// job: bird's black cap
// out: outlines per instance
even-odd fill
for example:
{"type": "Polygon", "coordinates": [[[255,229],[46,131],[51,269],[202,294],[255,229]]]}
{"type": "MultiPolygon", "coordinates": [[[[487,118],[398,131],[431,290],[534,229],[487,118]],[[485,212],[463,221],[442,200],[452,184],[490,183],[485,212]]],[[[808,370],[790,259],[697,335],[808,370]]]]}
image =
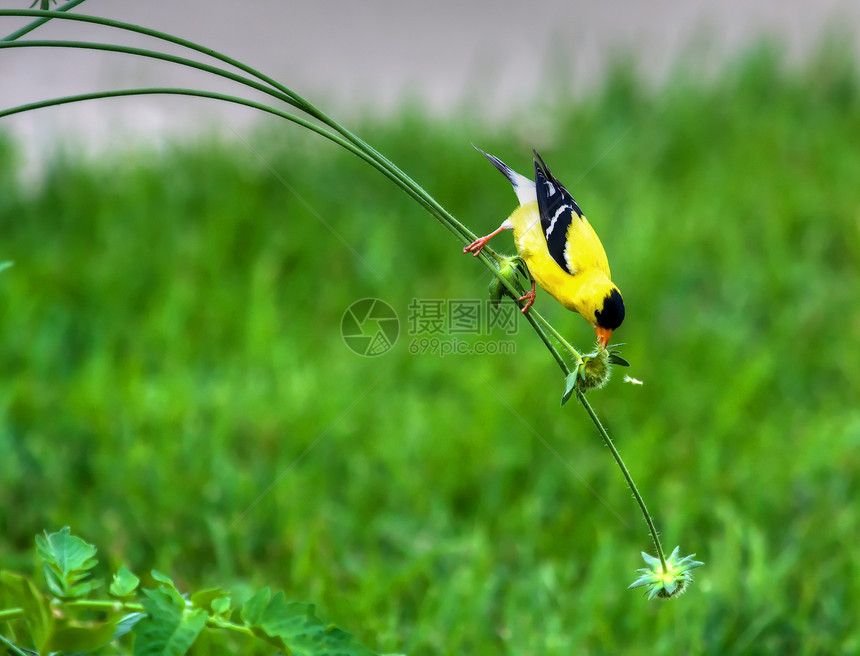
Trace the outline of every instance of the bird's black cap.
{"type": "Polygon", "coordinates": [[[595,312],[596,322],[598,326],[611,330],[614,330],[620,326],[624,319],[625,315],[625,309],[622,297],[618,289],[613,289],[609,295],[604,298],[602,309],[595,312]]]}

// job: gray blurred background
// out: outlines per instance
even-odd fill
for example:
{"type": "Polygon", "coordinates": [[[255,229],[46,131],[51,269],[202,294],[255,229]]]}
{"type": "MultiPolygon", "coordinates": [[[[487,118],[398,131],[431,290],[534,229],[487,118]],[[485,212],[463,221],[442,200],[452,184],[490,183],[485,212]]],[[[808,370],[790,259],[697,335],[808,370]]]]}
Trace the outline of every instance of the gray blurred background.
{"type": "MultiPolygon", "coordinates": [[[[407,99],[433,112],[455,112],[459,103],[478,104],[488,117],[508,117],[541,97],[548,61],[566,61],[566,69],[557,72],[559,81],[578,92],[597,84],[613,57],[630,55],[646,78],[659,83],[677,62],[693,60],[705,75],[765,34],[777,36],[785,43],[790,59],[797,61],[828,34],[860,32],[860,3],[855,0],[727,0],[718,4],[702,0],[642,2],[619,0],[600,2],[567,2],[552,0],[529,4],[507,0],[492,2],[397,2],[386,0],[300,2],[205,0],[90,0],[73,11],[105,16],[167,31],[216,48],[273,75],[343,119],[363,113],[384,113],[407,99]]],[[[154,97],[104,101],[28,114],[3,121],[25,142],[28,157],[55,143],[58,133],[93,148],[129,145],[129,141],[187,134],[218,125],[228,138],[258,118],[252,110],[190,99],[154,97]]],[[[122,86],[173,85],[229,90],[229,86],[174,65],[120,55],[40,49],[9,51],[0,54],[0,105],[5,107],[48,97],[122,86]]],[[[158,46],[149,40],[94,26],[57,21],[41,28],[29,38],[63,38],[158,46]]],[[[26,8],[26,0],[1,0],[0,8],[26,8]]],[[[5,19],[2,30],[5,35],[25,21],[5,19]]]]}

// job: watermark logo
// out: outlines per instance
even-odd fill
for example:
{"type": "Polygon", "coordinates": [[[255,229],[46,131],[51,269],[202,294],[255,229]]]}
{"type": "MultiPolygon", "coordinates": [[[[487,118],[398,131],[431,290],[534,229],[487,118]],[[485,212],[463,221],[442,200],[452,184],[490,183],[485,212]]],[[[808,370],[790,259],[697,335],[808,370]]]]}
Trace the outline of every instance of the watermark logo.
{"type": "Polygon", "coordinates": [[[343,316],[341,323],[341,332],[343,340],[348,348],[359,355],[370,357],[376,357],[389,351],[396,344],[400,331],[400,322],[397,314],[393,307],[381,299],[371,298],[365,298],[352,303],[347,309],[343,316]]]}
{"type": "MultiPolygon", "coordinates": [[[[498,304],[486,299],[425,299],[413,298],[407,308],[406,331],[410,339],[407,349],[411,355],[435,355],[441,357],[452,355],[513,355],[516,351],[516,342],[503,337],[516,334],[518,328],[519,308],[512,304],[498,304]]],[[[341,333],[346,346],[359,355],[370,357],[382,355],[392,349],[400,335],[400,320],[393,307],[381,299],[365,298],[351,304],[344,314],[341,323],[341,333]]]]}

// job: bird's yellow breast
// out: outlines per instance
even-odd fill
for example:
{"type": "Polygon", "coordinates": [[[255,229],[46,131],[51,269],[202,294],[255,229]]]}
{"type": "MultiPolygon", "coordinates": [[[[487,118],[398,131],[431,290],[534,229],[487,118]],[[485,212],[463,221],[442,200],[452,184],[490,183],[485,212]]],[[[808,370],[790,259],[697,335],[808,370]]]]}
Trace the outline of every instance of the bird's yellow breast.
{"type": "Polygon", "coordinates": [[[515,244],[519,254],[524,260],[537,284],[560,302],[565,307],[579,313],[591,323],[595,323],[595,312],[601,308],[603,299],[612,285],[607,257],[600,241],[593,229],[584,217],[575,217],[569,228],[566,238],[567,246],[565,254],[570,273],[564,270],[550,255],[541,225],[538,204],[534,201],[522,205],[515,210],[508,219],[513,226],[515,244]]]}

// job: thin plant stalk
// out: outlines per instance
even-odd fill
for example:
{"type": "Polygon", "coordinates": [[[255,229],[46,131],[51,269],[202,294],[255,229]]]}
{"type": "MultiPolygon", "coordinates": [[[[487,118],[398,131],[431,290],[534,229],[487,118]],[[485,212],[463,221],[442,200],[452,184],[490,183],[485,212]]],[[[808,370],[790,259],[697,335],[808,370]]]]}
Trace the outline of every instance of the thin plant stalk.
{"type": "MultiPolygon", "coordinates": [[[[302,97],[270,77],[245,64],[214,50],[193,42],[158,31],[110,19],[92,16],[66,14],[56,11],[22,10],[1,10],[0,16],[28,16],[53,18],[93,23],[146,35],[173,43],[199,52],[235,67],[255,77],[289,97],[285,101],[293,105],[341,133],[350,141],[363,148],[376,159],[386,166],[402,181],[413,188],[422,189],[416,183],[391,162],[362,140],[302,97]]],[[[475,236],[431,197],[425,192],[428,201],[433,209],[430,213],[442,220],[443,215],[446,220],[442,221],[449,230],[460,236],[465,244],[474,240],[475,236]]]]}
{"type": "Polygon", "coordinates": [[[559,365],[565,376],[571,374],[571,367],[563,357],[554,343],[549,338],[546,332],[538,323],[538,318],[543,319],[538,314],[530,309],[529,312],[523,315],[529,322],[536,333],[559,365]]]}
{"type": "MultiPolygon", "coordinates": [[[[581,356],[577,350],[572,347],[550,323],[542,316],[538,315],[536,318],[569,353],[573,356],[577,363],[582,361],[581,356]]],[[[564,370],[566,374],[571,373],[567,370],[564,370]]]]}
{"type": "MultiPolygon", "coordinates": [[[[145,613],[146,609],[141,604],[132,602],[125,602],[118,600],[99,600],[79,599],[71,601],[62,601],[62,608],[71,609],[77,609],[108,612],[145,613]]],[[[223,618],[209,616],[206,623],[211,628],[216,628],[233,632],[256,638],[258,636],[248,627],[231,622],[223,618]]],[[[11,621],[26,617],[27,613],[24,608],[16,607],[0,611],[0,621],[11,621]]],[[[11,643],[6,642],[7,646],[14,648],[11,643]]],[[[0,640],[6,641],[1,634],[0,640]]]]}
{"type": "MultiPolygon", "coordinates": [[[[284,95],[273,94],[270,89],[258,86],[251,81],[226,71],[190,60],[136,48],[113,46],[114,51],[151,57],[188,66],[223,76],[269,94],[305,112],[332,128],[370,155],[377,164],[372,164],[405,190],[411,189],[415,194],[409,193],[433,216],[466,245],[475,239],[475,235],[458,221],[418,184],[372,147],[299,95],[270,77],[245,64],[214,50],[188,40],[155,30],[100,17],[64,13],[56,11],[24,10],[0,10],[0,16],[24,16],[52,18],[92,23],[145,35],[179,45],[216,59],[256,77],[284,95]]],[[[488,247],[478,256],[510,292],[514,291],[510,283],[502,278],[492,264],[491,258],[499,259],[492,249],[488,247]]],[[[108,44],[91,44],[84,46],[79,42],[78,46],[95,48],[108,44]]],[[[65,42],[50,41],[39,45],[58,45],[65,42]]]]}
{"type": "MultiPolygon", "coordinates": [[[[17,656],[27,656],[27,654],[21,650],[6,638],[0,635],[0,642],[6,645],[9,651],[17,656]]],[[[23,609],[15,609],[17,610],[21,610],[23,616],[23,609]]]]}
{"type": "MultiPolygon", "coordinates": [[[[0,49],[10,47],[63,47],[102,50],[152,58],[187,66],[226,78],[267,94],[300,110],[337,132],[340,136],[302,118],[266,105],[234,96],[193,89],[164,88],[132,89],[69,96],[20,106],[0,111],[0,118],[25,111],[92,99],[151,94],[166,94],[204,97],[243,105],[284,118],[313,131],[350,151],[381,172],[421,205],[463,243],[470,243],[476,236],[447,211],[424,189],[375,149],[299,95],[266,75],[238,61],[209,48],[165,33],[109,19],[63,13],[85,0],[74,0],[54,11],[20,10],[0,10],[0,16],[30,16],[38,20],[0,40],[0,49]],[[257,78],[258,82],[229,71],[193,60],[155,51],[112,44],[50,40],[15,42],[17,38],[53,18],[93,23],[142,34],[183,46],[216,59],[257,78]]],[[[666,560],[654,523],[640,494],[616,447],[582,392],[577,390],[577,396],[615,459],[643,514],[661,563],[666,571],[666,560]]],[[[581,356],[546,319],[533,309],[525,316],[566,376],[571,373],[571,367],[550,339],[550,334],[579,364],[581,356]]],[[[497,265],[498,255],[487,247],[478,258],[500,281],[512,297],[520,292],[513,283],[501,274],[497,265]]]]}
{"type": "Polygon", "coordinates": [[[582,391],[577,391],[577,396],[612,454],[643,514],[664,572],[668,571],[666,560],[659,537],[651,516],[639,491],[611,438],[582,391]]]}

